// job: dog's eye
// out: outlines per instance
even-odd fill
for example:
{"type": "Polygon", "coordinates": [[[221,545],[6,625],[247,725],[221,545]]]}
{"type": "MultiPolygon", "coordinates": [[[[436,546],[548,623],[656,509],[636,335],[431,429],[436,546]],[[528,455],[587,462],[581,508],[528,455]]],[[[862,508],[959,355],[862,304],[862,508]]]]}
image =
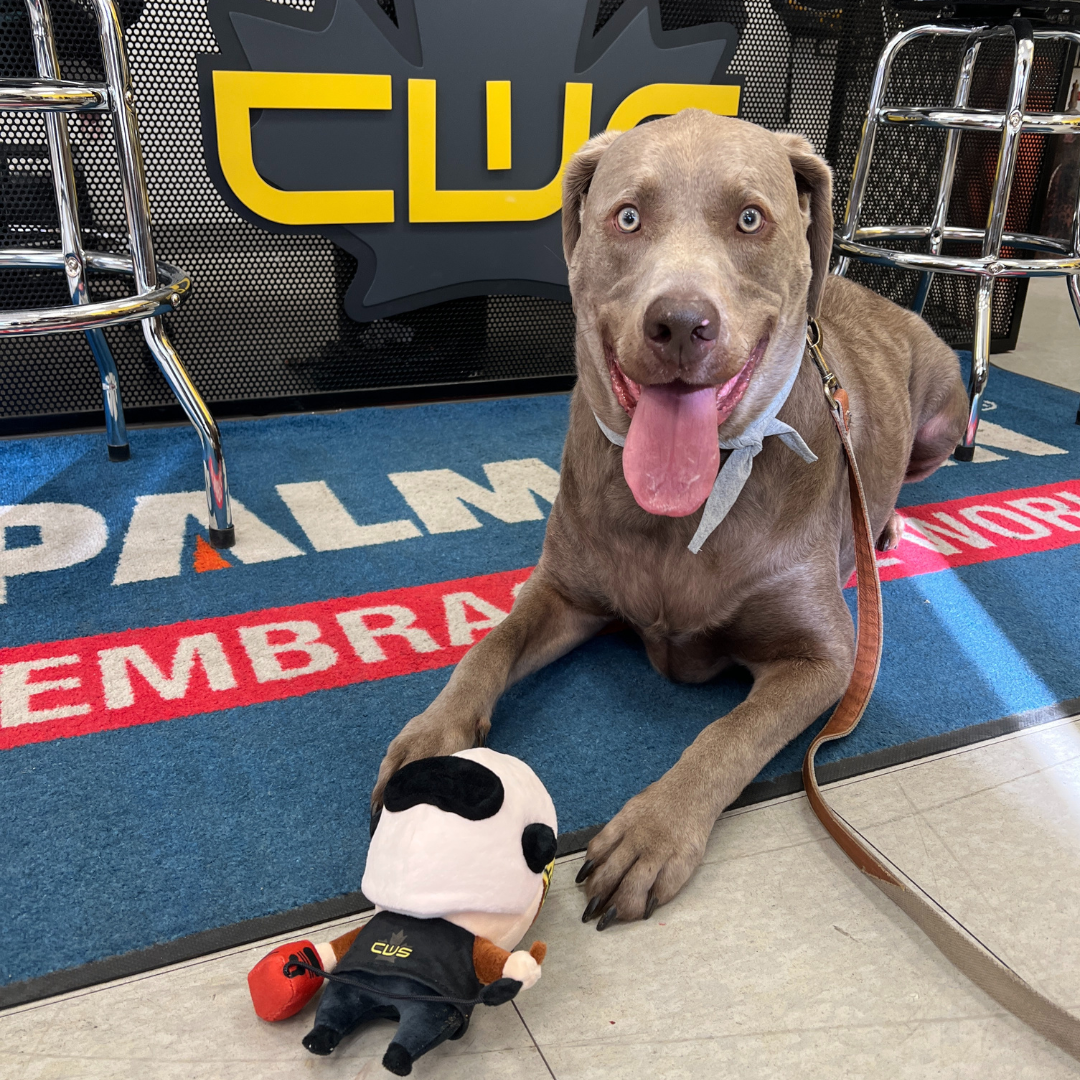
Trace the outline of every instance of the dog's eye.
{"type": "Polygon", "coordinates": [[[618,211],[615,218],[617,228],[624,233],[631,233],[637,231],[640,227],[640,216],[636,208],[629,206],[625,206],[618,211]]]}
{"type": "Polygon", "coordinates": [[[764,217],[761,211],[754,207],[747,207],[739,214],[738,225],[739,230],[745,233],[754,233],[760,230],[764,223],[764,217]]]}

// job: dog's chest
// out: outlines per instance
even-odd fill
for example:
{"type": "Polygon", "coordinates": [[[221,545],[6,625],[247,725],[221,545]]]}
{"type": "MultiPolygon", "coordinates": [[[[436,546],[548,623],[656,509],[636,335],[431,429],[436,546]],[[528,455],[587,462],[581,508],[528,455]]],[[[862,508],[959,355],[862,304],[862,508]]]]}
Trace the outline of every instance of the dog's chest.
{"type": "Polygon", "coordinates": [[[716,572],[713,560],[677,551],[644,559],[632,571],[625,563],[609,562],[600,570],[599,583],[609,609],[650,637],[674,638],[723,627],[734,618],[745,596],[746,590],[742,575],[721,575],[716,572]]]}
{"type": "Polygon", "coordinates": [[[696,554],[688,548],[701,520],[699,514],[676,519],[645,514],[635,503],[616,462],[603,469],[575,471],[549,523],[545,557],[567,594],[592,609],[613,613],[649,637],[671,639],[724,629],[736,621],[747,603],[807,559],[812,550],[823,547],[834,550],[838,540],[829,513],[822,510],[823,499],[808,496],[803,464],[784,446],[767,444],[734,505],[696,554]]]}

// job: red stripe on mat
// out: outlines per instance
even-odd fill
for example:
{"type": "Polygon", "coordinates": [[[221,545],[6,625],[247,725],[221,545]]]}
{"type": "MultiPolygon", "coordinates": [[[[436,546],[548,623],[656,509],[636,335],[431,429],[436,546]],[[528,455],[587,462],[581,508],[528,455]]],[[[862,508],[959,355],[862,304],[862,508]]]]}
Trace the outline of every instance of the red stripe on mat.
{"type": "Polygon", "coordinates": [[[313,691],[453,665],[512,605],[514,588],[532,572],[530,568],[484,576],[155,627],[0,650],[0,749],[303,695],[313,691]]]}
{"type": "MultiPolygon", "coordinates": [[[[313,691],[453,665],[511,606],[516,587],[529,576],[530,568],[476,577],[182,623],[0,650],[0,749],[303,695],[313,691]]],[[[884,581],[1080,543],[1080,481],[1067,481],[903,509],[906,531],[898,549],[878,555],[884,581]]]]}

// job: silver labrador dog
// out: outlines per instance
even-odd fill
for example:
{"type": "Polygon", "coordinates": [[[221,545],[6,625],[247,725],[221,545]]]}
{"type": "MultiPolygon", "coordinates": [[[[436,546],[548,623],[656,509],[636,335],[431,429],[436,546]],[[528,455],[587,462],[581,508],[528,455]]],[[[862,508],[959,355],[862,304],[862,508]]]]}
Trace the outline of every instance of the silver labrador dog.
{"type": "Polygon", "coordinates": [[[960,437],[967,413],[957,357],[919,318],[854,283],[828,274],[832,227],[830,170],[804,139],[692,109],[621,134],[606,133],[589,141],[569,164],[564,179],[563,234],[577,324],[578,382],[572,396],[559,493],[551,512],[541,558],[506,620],[468,652],[436,700],[392,741],[380,770],[372,807],[395,769],[419,757],[450,754],[484,741],[497,698],[509,687],[620,619],[638,632],[657,671],[678,682],[704,682],[732,663],[747,667],[755,680],[747,700],[703,730],[669,771],[629,801],[590,843],[583,872],[588,898],[585,918],[600,914],[599,927],[647,916],[677,894],[699,863],[715,819],[772,756],[839,698],[852,672],[855,633],[841,592],[854,567],[845,466],[816,370],[803,352],[808,313],[820,320],[825,354],[850,396],[854,442],[879,548],[898,542],[894,507],[901,484],[926,477],[944,462],[960,437]],[[741,494],[696,554],[689,549],[722,459],[717,444],[731,444],[769,414],[793,379],[778,418],[799,433],[812,453],[796,453],[796,438],[765,437],[741,494]]]}

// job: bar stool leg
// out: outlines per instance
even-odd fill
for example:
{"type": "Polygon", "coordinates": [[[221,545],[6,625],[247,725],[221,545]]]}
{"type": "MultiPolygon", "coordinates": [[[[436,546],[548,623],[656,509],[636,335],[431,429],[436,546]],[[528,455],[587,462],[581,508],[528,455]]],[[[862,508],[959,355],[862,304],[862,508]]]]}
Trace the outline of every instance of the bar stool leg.
{"type": "MultiPolygon", "coordinates": [[[[1080,323],[1080,278],[1076,275],[1069,275],[1067,278],[1067,283],[1069,295],[1073,307],[1074,313],[1080,323]]],[[[1078,407],[1076,419],[1076,424],[1080,425],[1080,407],[1078,407]]],[[[1080,220],[1080,211],[1078,211],[1078,220],[1080,220]]]]}
{"type": "Polygon", "coordinates": [[[122,461],[130,459],[130,450],[120,394],[119,376],[115,360],[101,330],[87,330],[86,337],[99,370],[102,388],[106,427],[106,437],[108,454],[110,461],[122,461]]]}
{"type": "MultiPolygon", "coordinates": [[[[934,25],[910,28],[896,35],[887,43],[878,60],[871,89],[868,107],[855,160],[840,237],[843,241],[854,241],[867,186],[877,130],[880,122],[879,118],[893,63],[898,53],[914,39],[926,36],[968,34],[964,29],[941,28],[934,25]]],[[[846,275],[850,262],[848,256],[840,256],[832,272],[840,277],[846,275]]],[[[986,27],[980,27],[969,33],[980,33],[986,27]]]]}
{"type": "MultiPolygon", "coordinates": [[[[899,51],[909,40],[909,35],[901,34],[893,38],[886,46],[879,58],[872,85],[868,107],[855,160],[840,238],[847,240],[854,239],[869,177],[870,168],[879,121],[878,116],[883,100],[894,58],[899,51]]],[[[832,272],[840,277],[846,275],[851,260],[845,256],[840,256],[832,272]]]]}
{"type": "MultiPolygon", "coordinates": [[[[943,233],[948,213],[960,142],[960,130],[950,130],[947,135],[933,219],[930,234],[930,255],[940,255],[943,244],[943,233]]],[[[954,108],[961,109],[967,106],[974,66],[979,52],[981,41],[973,34],[969,39],[961,65],[954,93],[954,108]]],[[[915,298],[912,304],[912,310],[921,317],[934,277],[932,271],[921,275],[915,298]]]]}
{"type": "Polygon", "coordinates": [[[145,339],[161,371],[199,436],[202,452],[204,475],[210,520],[209,533],[211,544],[218,548],[232,547],[235,542],[225,464],[222,451],[219,429],[204,401],[192,382],[178,355],[166,336],[161,319],[154,317],[141,322],[145,339]]]}
{"type": "MultiPolygon", "coordinates": [[[[122,43],[122,30],[114,0],[91,0],[97,17],[119,161],[136,287],[142,292],[158,283],[150,227],[150,208],[130,75],[122,43]]],[[[218,427],[164,332],[160,317],[142,320],[143,335],[156,362],[198,434],[202,450],[205,483],[209,512],[209,536],[214,547],[231,547],[235,542],[227,478],[218,427]]]]}
{"type": "MultiPolygon", "coordinates": [[[[73,304],[82,305],[89,302],[85,276],[86,264],[79,224],[74,168],[67,119],[63,113],[48,112],[45,117],[53,183],[69,292],[73,304]]],[[[119,377],[115,360],[101,330],[88,330],[86,336],[99,371],[103,394],[109,460],[119,461],[129,459],[130,453],[120,394],[119,377]]],[[[41,79],[57,80],[61,77],[47,0],[26,0],[38,75],[41,79]]]]}
{"type": "MultiPolygon", "coordinates": [[[[982,256],[984,260],[999,260],[1007,208],[1020,145],[1020,131],[1032,74],[1034,43],[1031,23],[1025,19],[1014,19],[1010,22],[1016,41],[1014,65],[1005,112],[1007,119],[1002,133],[996,172],[991,192],[986,230],[983,241],[982,256]]],[[[982,397],[987,382],[991,321],[991,306],[994,277],[988,273],[979,279],[976,304],[972,366],[969,382],[969,417],[963,440],[953,453],[957,461],[973,461],[982,397]]]]}
{"type": "Polygon", "coordinates": [[[963,441],[954,451],[954,459],[968,463],[973,460],[975,444],[983,394],[987,381],[989,364],[988,360],[991,328],[991,307],[993,278],[981,277],[978,282],[971,372],[969,378],[969,418],[963,441]]]}

